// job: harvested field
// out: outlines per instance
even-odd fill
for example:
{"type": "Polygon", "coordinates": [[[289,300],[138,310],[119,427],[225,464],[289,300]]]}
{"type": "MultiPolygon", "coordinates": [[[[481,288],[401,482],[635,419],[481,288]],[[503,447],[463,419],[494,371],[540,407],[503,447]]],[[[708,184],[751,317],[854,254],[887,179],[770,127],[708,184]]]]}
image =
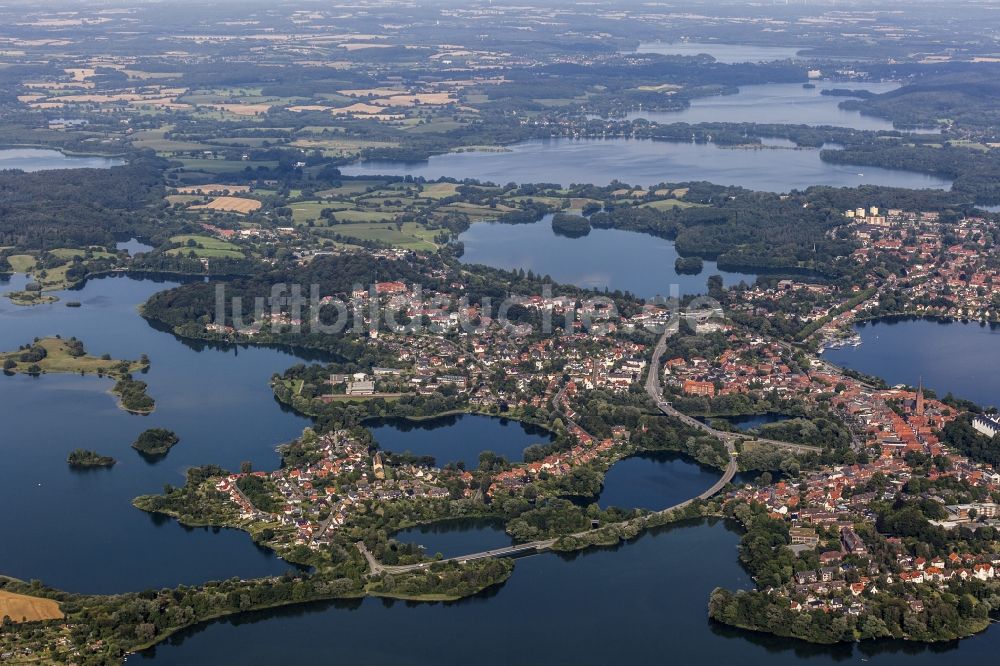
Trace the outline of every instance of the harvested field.
{"type": "Polygon", "coordinates": [[[237,197],[221,196],[208,203],[203,205],[193,206],[194,209],[206,209],[242,213],[249,213],[260,209],[262,205],[260,201],[237,197]]]}
{"type": "Polygon", "coordinates": [[[52,600],[18,594],[0,590],[0,618],[8,616],[16,623],[25,621],[29,622],[64,618],[63,614],[59,609],[58,603],[52,600]]]}

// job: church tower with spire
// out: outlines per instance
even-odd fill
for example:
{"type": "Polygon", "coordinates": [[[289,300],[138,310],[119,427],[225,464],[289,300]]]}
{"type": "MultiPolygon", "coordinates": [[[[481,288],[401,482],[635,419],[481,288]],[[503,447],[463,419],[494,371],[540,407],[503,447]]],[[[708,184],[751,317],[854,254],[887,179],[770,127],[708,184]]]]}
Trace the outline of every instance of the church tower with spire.
{"type": "Polygon", "coordinates": [[[924,416],[924,395],[922,385],[922,378],[921,378],[918,386],[916,398],[915,411],[916,416],[924,416]]]}

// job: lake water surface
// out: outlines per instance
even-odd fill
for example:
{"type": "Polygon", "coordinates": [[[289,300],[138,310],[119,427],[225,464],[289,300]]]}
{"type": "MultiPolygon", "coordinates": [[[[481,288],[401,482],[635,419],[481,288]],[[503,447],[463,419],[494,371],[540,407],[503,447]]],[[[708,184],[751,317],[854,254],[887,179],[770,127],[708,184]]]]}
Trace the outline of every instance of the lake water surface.
{"type": "Polygon", "coordinates": [[[208,663],[229,664],[243,663],[270,664],[298,662],[319,654],[335,654],[336,661],[447,666],[474,663],[490,666],[541,662],[604,666],[608,664],[663,664],[783,666],[805,662],[818,666],[865,662],[879,666],[937,666],[943,663],[992,664],[1000,647],[1000,632],[996,627],[972,639],[930,647],[899,642],[887,642],[822,646],[734,630],[714,624],[707,619],[707,600],[713,588],[748,589],[753,583],[737,561],[738,533],[720,522],[700,522],[657,530],[619,548],[592,550],[563,557],[553,554],[518,559],[513,576],[503,586],[455,603],[417,604],[369,599],[358,601],[314,604],[226,618],[182,632],[138,657],[166,666],[208,663]],[[484,644],[484,632],[500,628],[504,638],[484,644]],[[447,638],[435,640],[444,631],[447,638]]]}
{"type": "Polygon", "coordinates": [[[422,162],[369,161],[343,166],[340,170],[346,175],[387,175],[431,178],[450,177],[499,183],[556,183],[565,186],[575,183],[608,184],[613,180],[639,186],[696,181],[707,181],[724,185],[736,185],[759,191],[783,192],[818,185],[841,187],[876,185],[910,188],[949,189],[952,183],[944,179],[908,171],[834,164],[821,161],[819,149],[807,148],[797,149],[775,148],[745,149],[722,148],[714,144],[681,143],[636,139],[581,139],[558,138],[523,142],[507,147],[506,152],[473,151],[438,155],[422,162]]]}
{"type": "MultiPolygon", "coordinates": [[[[138,377],[147,382],[157,410],[150,416],[131,415],[118,408],[110,391],[112,379],[55,374],[38,377],[0,375],[0,403],[3,407],[4,433],[0,440],[0,503],[4,510],[0,573],[27,579],[34,578],[71,591],[106,592],[152,588],[231,577],[268,575],[286,571],[288,565],[254,545],[247,534],[229,530],[185,529],[171,519],[156,518],[130,506],[136,495],[162,492],[164,484],[182,485],[186,467],[212,463],[234,470],[246,459],[258,469],[274,469],[279,461],[273,447],[298,435],[310,421],[279,408],[269,387],[269,377],[298,361],[287,353],[266,349],[219,349],[186,345],[171,335],[156,330],[137,315],[136,308],[152,294],[177,283],[118,277],[91,280],[81,290],[57,293],[61,302],[24,309],[0,299],[0,350],[10,350],[44,335],[77,336],[92,354],[134,359],[144,352],[151,358],[151,370],[138,377]],[[173,429],[182,440],[164,459],[150,464],[129,447],[138,434],[151,426],[173,429]],[[71,470],[65,462],[69,451],[84,447],[118,459],[114,468],[81,472],[71,470]],[[81,308],[66,308],[67,300],[82,302],[81,308]]],[[[0,283],[0,293],[11,288],[0,283]]]]}
{"type": "Polygon", "coordinates": [[[804,88],[801,83],[782,83],[741,86],[738,94],[696,98],[686,110],[673,112],[637,110],[627,114],[627,119],[644,119],[664,124],[680,122],[691,123],[749,123],[772,124],[802,124],[816,126],[846,127],[861,130],[893,130],[893,123],[889,120],[838,108],[844,99],[856,99],[821,94],[823,89],[841,89],[864,90],[879,94],[899,88],[899,84],[892,82],[849,82],[821,82],[813,89],[804,88]]]}
{"type": "Polygon", "coordinates": [[[423,525],[398,532],[392,537],[402,543],[415,543],[423,547],[426,555],[433,556],[437,553],[441,553],[443,557],[448,558],[510,546],[514,541],[504,530],[501,522],[479,519],[459,519],[433,524],[423,525]]]}
{"type": "Polygon", "coordinates": [[[530,270],[539,275],[549,275],[553,280],[586,288],[628,291],[640,297],[667,296],[671,295],[671,285],[676,285],[681,295],[706,293],[708,276],[719,274],[727,286],[744,281],[752,285],[757,275],[720,271],[715,261],[705,261],[702,272],[697,275],[678,274],[674,267],[678,255],[672,241],[634,232],[612,229],[593,229],[586,237],[572,238],[556,234],[552,229],[550,215],[541,220],[532,224],[475,223],[458,237],[465,249],[461,261],[471,264],[483,264],[497,268],[530,270]]]}
{"type": "Polygon", "coordinates": [[[759,46],[746,44],[727,44],[712,42],[694,42],[681,41],[677,42],[641,42],[637,49],[636,53],[651,53],[665,55],[695,56],[705,54],[712,56],[718,62],[728,64],[749,62],[758,63],[797,58],[800,47],[759,46]]]}
{"type": "Polygon", "coordinates": [[[712,486],[720,477],[719,470],[700,465],[681,455],[672,453],[645,453],[621,460],[610,468],[605,478],[604,486],[598,498],[599,505],[603,508],[614,506],[625,509],[636,508],[658,511],[678,504],[700,494],[712,486]]]}
{"type": "Polygon", "coordinates": [[[513,420],[473,414],[463,414],[426,420],[390,419],[373,419],[365,422],[382,449],[398,453],[408,452],[418,455],[429,455],[434,457],[437,465],[442,466],[450,462],[464,461],[468,469],[478,468],[479,454],[488,449],[512,462],[523,460],[523,450],[532,444],[549,443],[553,440],[552,434],[546,430],[513,420]]]}
{"type": "Polygon", "coordinates": [[[28,148],[15,148],[11,149],[0,149],[0,170],[17,169],[29,172],[60,169],[87,168],[108,168],[125,164],[125,160],[95,156],[71,156],[55,150],[28,148]]]}
{"type": "Polygon", "coordinates": [[[891,385],[902,383],[915,386],[922,380],[925,386],[943,396],[950,391],[956,396],[974,401],[982,405],[1000,405],[1000,329],[975,324],[947,323],[919,320],[871,323],[856,328],[862,339],[861,346],[827,350],[822,357],[836,364],[884,378],[891,385]]]}

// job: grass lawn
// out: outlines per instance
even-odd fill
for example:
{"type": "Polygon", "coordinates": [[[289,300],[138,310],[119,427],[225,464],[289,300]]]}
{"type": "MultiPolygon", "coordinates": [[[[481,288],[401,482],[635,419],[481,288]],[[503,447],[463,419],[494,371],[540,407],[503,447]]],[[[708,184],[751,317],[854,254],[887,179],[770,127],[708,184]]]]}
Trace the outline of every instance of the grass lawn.
{"type": "Polygon", "coordinates": [[[392,212],[372,211],[352,209],[335,212],[335,217],[338,222],[355,223],[390,223],[397,217],[392,212]]]}
{"type": "Polygon", "coordinates": [[[382,399],[389,402],[395,401],[406,394],[398,393],[378,393],[371,395],[351,395],[341,394],[321,396],[325,402],[365,402],[374,399],[382,399]]]}
{"type": "Polygon", "coordinates": [[[10,255],[8,259],[13,271],[17,273],[27,273],[35,266],[36,262],[35,258],[30,255],[10,255]]]}
{"type": "Polygon", "coordinates": [[[457,193],[458,185],[453,183],[437,183],[424,185],[421,195],[423,197],[436,200],[452,196],[457,193]]]}
{"type": "Polygon", "coordinates": [[[659,210],[663,210],[675,208],[687,208],[700,206],[702,204],[697,204],[675,199],[664,199],[641,204],[641,207],[653,208],[659,210]]]}
{"type": "Polygon", "coordinates": [[[253,169],[259,166],[263,166],[273,168],[277,167],[277,161],[245,161],[197,158],[180,158],[179,160],[187,171],[198,171],[211,174],[230,173],[234,173],[243,171],[248,167],[253,169]]]}
{"type": "Polygon", "coordinates": [[[339,224],[322,230],[339,234],[343,237],[363,241],[375,241],[406,249],[431,251],[438,247],[432,240],[436,232],[412,222],[407,222],[399,230],[395,224],[373,223],[339,224]]]}
{"type": "MultiPolygon", "coordinates": [[[[58,248],[49,251],[50,253],[59,258],[68,260],[77,257],[83,258],[86,254],[86,250],[74,248],[58,248]]],[[[101,248],[91,249],[91,253],[94,258],[111,258],[115,256],[101,248]]]]}
{"type": "Polygon", "coordinates": [[[371,180],[366,179],[358,180],[344,181],[341,186],[321,191],[315,194],[322,197],[349,196],[365,193],[369,187],[381,187],[387,182],[383,180],[371,180]]]}
{"type": "Polygon", "coordinates": [[[180,243],[185,247],[170,249],[167,254],[183,255],[193,251],[196,256],[211,258],[241,258],[245,256],[242,250],[235,244],[209,236],[197,235],[179,235],[170,238],[171,242],[180,243]],[[187,247],[188,241],[193,241],[196,245],[192,247],[187,247]]]}
{"type": "Polygon", "coordinates": [[[143,130],[132,136],[132,144],[137,148],[146,148],[151,149],[158,153],[212,150],[212,146],[205,143],[167,139],[164,135],[171,128],[163,128],[152,130],[143,130]]]}

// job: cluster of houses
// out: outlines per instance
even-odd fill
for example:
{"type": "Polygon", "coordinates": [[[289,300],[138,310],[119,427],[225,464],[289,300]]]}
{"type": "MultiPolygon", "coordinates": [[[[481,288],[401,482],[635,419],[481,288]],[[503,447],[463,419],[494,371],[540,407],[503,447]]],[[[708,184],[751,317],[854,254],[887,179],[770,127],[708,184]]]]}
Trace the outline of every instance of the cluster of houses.
{"type": "Polygon", "coordinates": [[[796,392],[811,385],[811,379],[807,373],[793,370],[790,364],[789,353],[778,344],[755,335],[730,332],[727,338],[729,347],[715,358],[693,357],[673,357],[664,362],[665,386],[675,392],[690,396],[710,397],[759,391],[768,392],[774,391],[780,394],[796,392]]]}
{"type": "Polygon", "coordinates": [[[274,523],[290,530],[292,542],[315,548],[330,543],[333,531],[348,523],[356,512],[366,512],[370,503],[420,499],[437,500],[448,499],[452,493],[443,482],[446,475],[452,484],[462,487],[464,496],[470,497],[472,474],[462,471],[444,471],[436,468],[411,464],[386,465],[380,452],[371,454],[367,445],[351,437],[348,431],[343,430],[317,437],[312,444],[318,455],[316,461],[300,467],[284,468],[271,472],[252,472],[232,474],[215,481],[215,487],[239,507],[241,520],[274,523]],[[239,488],[239,479],[247,474],[254,475],[269,483],[283,506],[277,513],[272,514],[255,507],[239,488]]]}
{"type": "Polygon", "coordinates": [[[877,258],[892,257],[906,265],[906,276],[897,281],[907,301],[904,306],[907,311],[921,316],[988,321],[1000,321],[1000,303],[994,300],[994,285],[1000,282],[993,244],[991,223],[980,217],[967,217],[957,222],[940,223],[937,213],[890,210],[880,215],[877,208],[872,208],[866,216],[854,215],[849,228],[861,245],[854,256],[861,264],[877,258]]]}
{"type": "MultiPolygon", "coordinates": [[[[997,577],[1000,555],[953,554],[928,559],[906,553],[899,537],[886,538],[895,555],[895,565],[884,569],[869,555],[869,547],[855,529],[857,525],[876,523],[872,502],[896,500],[907,493],[907,483],[916,473],[905,455],[911,451],[947,458],[948,465],[921,474],[932,480],[948,476],[994,493],[1000,492],[1000,475],[991,468],[949,451],[932,433],[950,417],[948,407],[935,400],[925,399],[921,391],[892,390],[871,392],[866,401],[850,387],[837,396],[840,406],[863,424],[868,443],[882,453],[868,463],[828,467],[805,475],[794,484],[783,480],[763,487],[745,487],[727,496],[727,501],[764,506],[771,517],[789,522],[791,549],[796,552],[821,550],[821,544],[829,545],[831,533],[839,536],[839,548],[818,553],[821,569],[798,572],[788,589],[770,591],[788,595],[792,609],[861,614],[865,608],[865,596],[895,583],[947,585],[952,580],[990,580],[997,577]],[[876,476],[884,483],[872,484],[876,476]]],[[[995,524],[1000,505],[990,502],[948,505],[935,495],[926,496],[942,504],[949,518],[934,523],[947,529],[961,525],[974,529],[985,519],[995,524]]],[[[907,599],[913,612],[922,610],[922,603],[911,596],[907,599]]]]}
{"type": "MultiPolygon", "coordinates": [[[[497,473],[487,492],[492,497],[502,492],[516,494],[529,484],[545,476],[556,477],[568,474],[577,466],[591,463],[604,456],[610,465],[619,455],[620,445],[627,443],[630,438],[630,433],[623,425],[613,429],[613,438],[605,439],[596,439],[579,426],[571,421],[568,426],[569,432],[576,442],[570,449],[551,454],[540,460],[516,466],[509,470],[497,473]]],[[[564,406],[567,410],[570,398],[577,388],[571,382],[561,396],[565,401],[564,406]]],[[[570,410],[567,415],[572,417],[574,413],[570,410]]]]}

